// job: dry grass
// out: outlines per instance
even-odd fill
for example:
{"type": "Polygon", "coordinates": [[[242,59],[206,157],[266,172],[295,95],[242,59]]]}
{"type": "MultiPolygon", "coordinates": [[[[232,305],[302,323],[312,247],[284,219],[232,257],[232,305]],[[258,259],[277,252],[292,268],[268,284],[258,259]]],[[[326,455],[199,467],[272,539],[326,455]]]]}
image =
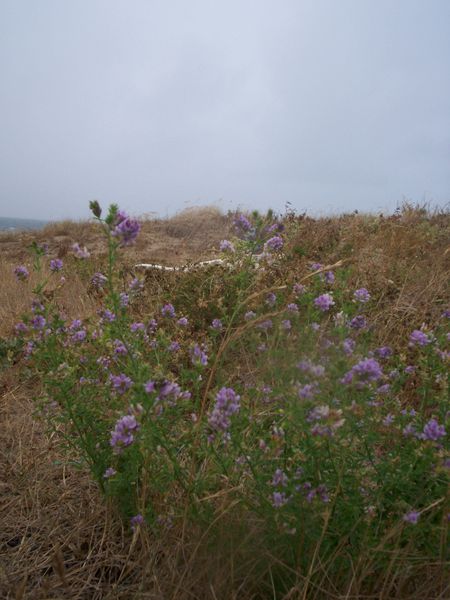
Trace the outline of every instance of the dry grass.
{"type": "MultiPolygon", "coordinates": [[[[269,586],[266,593],[253,593],[250,581],[258,581],[257,564],[239,564],[225,551],[208,552],[199,532],[168,532],[166,537],[157,540],[140,531],[133,537],[124,531],[112,507],[106,505],[83,466],[77,466],[75,454],[70,462],[56,439],[46,432],[44,422],[34,415],[33,396],[37,395],[36,382],[20,380],[18,369],[13,366],[1,373],[0,436],[0,598],[40,600],[48,599],[93,600],[101,599],[216,600],[254,600],[274,597],[269,586]]],[[[275,274],[271,283],[293,281],[306,271],[309,261],[333,262],[349,258],[349,285],[367,287],[377,299],[370,318],[376,323],[381,341],[395,345],[405,332],[425,321],[432,324],[449,301],[450,248],[450,214],[427,215],[423,211],[406,208],[400,216],[387,218],[353,215],[327,219],[296,218],[287,223],[292,237],[288,246],[289,272],[275,274]]],[[[42,231],[0,235],[0,336],[9,336],[13,325],[31,303],[31,287],[17,284],[11,269],[17,263],[30,264],[26,248],[33,239],[49,243],[51,255],[64,257],[71,272],[61,290],[61,305],[69,316],[88,316],[97,310],[97,299],[88,293],[86,276],[68,255],[71,243],[85,244],[93,254],[93,271],[103,262],[103,247],[100,233],[94,224],[66,222],[50,225],[42,231]]],[[[122,260],[125,268],[139,261],[159,262],[171,265],[214,256],[219,241],[228,235],[231,221],[214,208],[183,212],[170,220],[145,220],[137,246],[125,250],[122,260]]],[[[420,586],[402,588],[402,578],[380,581],[380,591],[366,596],[360,593],[362,582],[356,582],[346,596],[340,596],[328,586],[327,590],[311,589],[305,598],[443,599],[450,595],[442,574],[431,567],[424,570],[420,586]]],[[[176,283],[176,275],[166,282],[152,281],[149,302],[176,283]]],[[[249,528],[249,538],[241,537],[242,545],[256,543],[249,528]]],[[[293,589],[290,598],[302,598],[301,585],[293,589]]]]}

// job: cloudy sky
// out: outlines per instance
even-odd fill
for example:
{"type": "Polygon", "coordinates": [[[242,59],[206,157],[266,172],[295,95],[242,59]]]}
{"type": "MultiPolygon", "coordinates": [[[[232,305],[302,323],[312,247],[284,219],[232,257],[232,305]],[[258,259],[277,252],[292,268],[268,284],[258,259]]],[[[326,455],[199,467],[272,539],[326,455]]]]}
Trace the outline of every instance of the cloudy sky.
{"type": "Polygon", "coordinates": [[[0,0],[0,216],[40,218],[86,217],[89,200],[96,198],[103,204],[116,202],[133,214],[155,212],[164,217],[189,206],[215,204],[227,210],[235,207],[284,210],[288,202],[296,210],[322,214],[356,209],[369,211],[392,210],[405,199],[445,206],[450,200],[450,0],[97,0],[0,0]]]}

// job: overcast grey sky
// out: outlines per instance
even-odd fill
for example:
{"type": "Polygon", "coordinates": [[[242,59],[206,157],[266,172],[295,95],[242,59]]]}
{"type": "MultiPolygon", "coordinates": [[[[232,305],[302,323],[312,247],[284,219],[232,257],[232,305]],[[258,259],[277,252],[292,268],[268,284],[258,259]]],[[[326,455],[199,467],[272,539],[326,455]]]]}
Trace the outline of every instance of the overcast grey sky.
{"type": "Polygon", "coordinates": [[[0,215],[36,218],[86,217],[91,198],[106,204],[116,202],[133,214],[155,212],[163,216],[192,205],[217,204],[225,210],[237,207],[283,210],[287,202],[300,211],[322,213],[354,210],[393,210],[404,198],[443,206],[450,201],[450,0],[94,0],[0,0],[0,215]]]}

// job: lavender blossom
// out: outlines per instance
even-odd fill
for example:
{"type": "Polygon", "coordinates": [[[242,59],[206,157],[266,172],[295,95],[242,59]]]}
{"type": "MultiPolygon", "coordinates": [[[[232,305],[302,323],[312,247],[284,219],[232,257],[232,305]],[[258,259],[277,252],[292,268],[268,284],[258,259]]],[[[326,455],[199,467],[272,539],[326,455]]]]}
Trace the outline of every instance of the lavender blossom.
{"type": "Polygon", "coordinates": [[[169,303],[167,303],[162,307],[161,312],[164,317],[174,318],[176,316],[175,309],[173,305],[169,303]]]}
{"type": "Polygon", "coordinates": [[[103,475],[103,478],[106,479],[110,478],[117,474],[117,472],[114,468],[110,467],[106,469],[103,475]]]}
{"type": "Polygon", "coordinates": [[[130,446],[134,440],[134,433],[139,430],[139,425],[134,415],[125,415],[116,422],[115,428],[111,433],[110,444],[115,454],[121,453],[124,448],[130,446]]]}
{"type": "Polygon", "coordinates": [[[186,327],[187,326],[189,322],[187,318],[186,317],[182,317],[177,320],[177,324],[182,327],[186,327]]]}
{"type": "Polygon", "coordinates": [[[133,381],[129,377],[122,373],[116,376],[111,374],[109,378],[114,390],[118,393],[121,394],[125,393],[133,385],[133,381]]]}
{"type": "Polygon", "coordinates": [[[239,214],[235,216],[234,220],[234,224],[235,228],[242,231],[243,232],[249,232],[252,228],[252,226],[250,222],[246,216],[242,214],[239,214]]]}
{"type": "Polygon", "coordinates": [[[410,335],[409,342],[409,346],[412,347],[416,346],[420,346],[422,347],[431,343],[431,340],[427,334],[420,330],[414,330],[410,335]]]}
{"type": "Polygon", "coordinates": [[[420,517],[420,513],[417,511],[412,510],[407,513],[403,516],[403,521],[407,522],[407,523],[415,525],[418,521],[420,517]]]}
{"type": "Polygon", "coordinates": [[[265,302],[268,306],[272,307],[275,306],[277,298],[275,293],[271,292],[269,292],[266,297],[265,302]]]}
{"type": "Polygon", "coordinates": [[[206,353],[205,353],[204,349],[197,344],[195,344],[193,348],[191,350],[191,360],[192,364],[200,366],[206,366],[208,362],[208,358],[206,353]]]}
{"type": "Polygon", "coordinates": [[[45,327],[46,323],[46,319],[41,315],[35,315],[31,321],[31,324],[34,329],[42,329],[45,327]]]}
{"type": "Polygon", "coordinates": [[[25,266],[21,265],[20,266],[16,266],[14,269],[14,273],[18,281],[26,281],[29,277],[29,272],[28,270],[25,266]]]}
{"type": "Polygon", "coordinates": [[[76,258],[82,259],[86,259],[90,257],[90,254],[86,247],[81,247],[78,243],[74,243],[72,246],[72,251],[73,251],[76,258]]]}
{"type": "Polygon", "coordinates": [[[367,322],[366,318],[362,315],[356,315],[348,324],[351,329],[357,330],[361,330],[366,329],[368,325],[367,322]]]}
{"type": "Polygon", "coordinates": [[[281,236],[277,235],[271,238],[265,242],[264,246],[264,250],[267,252],[274,251],[279,251],[283,248],[284,244],[283,238],[281,236]]]}
{"type": "Polygon", "coordinates": [[[357,302],[362,303],[366,303],[370,301],[371,296],[367,289],[365,288],[358,288],[360,289],[355,290],[353,296],[354,300],[357,302]]]}
{"type": "Polygon", "coordinates": [[[144,323],[140,322],[135,322],[130,325],[130,331],[134,333],[138,332],[139,331],[145,331],[146,328],[144,323]]]}
{"type": "Polygon", "coordinates": [[[356,378],[357,384],[366,384],[377,381],[383,376],[383,373],[380,364],[374,358],[367,358],[362,360],[352,367],[352,369],[346,373],[341,382],[345,384],[352,384],[356,378]]]}
{"type": "Polygon", "coordinates": [[[323,312],[328,311],[335,303],[331,294],[326,293],[319,296],[314,300],[314,305],[318,308],[323,312]]]}
{"type": "Polygon", "coordinates": [[[212,321],[211,328],[215,330],[220,331],[223,329],[223,325],[220,319],[216,318],[212,321]]]}
{"type": "Polygon", "coordinates": [[[140,514],[138,514],[132,517],[131,517],[130,521],[131,529],[132,529],[134,533],[138,528],[140,526],[144,524],[145,522],[144,517],[140,514]]]}
{"type": "Polygon", "coordinates": [[[119,304],[121,308],[126,308],[129,304],[129,296],[127,293],[123,292],[119,294],[119,304]]]}
{"type": "Polygon", "coordinates": [[[306,294],[306,286],[302,284],[296,283],[293,287],[293,292],[296,296],[303,295],[305,292],[306,294]]]}
{"type": "Polygon", "coordinates": [[[91,279],[91,283],[94,287],[98,289],[102,289],[106,284],[108,280],[106,276],[99,272],[98,272],[93,275],[91,279]]]}
{"type": "Polygon", "coordinates": [[[60,259],[52,259],[50,262],[50,263],[49,267],[52,272],[57,272],[63,269],[63,261],[60,259]]]}
{"type": "Polygon", "coordinates": [[[279,492],[275,491],[272,495],[271,500],[272,506],[277,509],[282,507],[283,506],[288,502],[288,498],[287,498],[285,493],[283,492],[279,492]]]}
{"type": "Polygon", "coordinates": [[[113,236],[118,238],[120,246],[127,246],[132,245],[135,241],[139,233],[141,227],[138,221],[128,217],[122,218],[125,215],[121,213],[121,219],[114,229],[112,233],[113,236]]]}
{"type": "Polygon", "coordinates": [[[228,240],[224,239],[225,240],[221,240],[219,248],[220,248],[220,251],[233,253],[235,252],[235,248],[232,242],[228,240]]]}
{"type": "Polygon", "coordinates": [[[222,387],[216,395],[216,401],[214,407],[209,416],[208,423],[214,434],[217,433],[227,434],[231,424],[231,417],[239,412],[240,408],[240,396],[231,388],[222,387]]]}
{"type": "Polygon", "coordinates": [[[444,426],[439,424],[436,419],[433,418],[428,421],[423,430],[422,439],[426,440],[435,441],[439,440],[441,438],[446,436],[446,431],[444,426]]]}

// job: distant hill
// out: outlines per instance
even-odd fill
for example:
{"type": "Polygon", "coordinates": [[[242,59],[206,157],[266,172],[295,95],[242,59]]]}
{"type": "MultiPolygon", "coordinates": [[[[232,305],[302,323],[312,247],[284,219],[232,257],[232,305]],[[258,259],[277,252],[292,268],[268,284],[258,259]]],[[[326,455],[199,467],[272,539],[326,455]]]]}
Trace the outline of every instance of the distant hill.
{"type": "Polygon", "coordinates": [[[0,217],[0,231],[28,230],[33,229],[41,229],[49,222],[47,221],[31,219],[15,218],[0,217]]]}

